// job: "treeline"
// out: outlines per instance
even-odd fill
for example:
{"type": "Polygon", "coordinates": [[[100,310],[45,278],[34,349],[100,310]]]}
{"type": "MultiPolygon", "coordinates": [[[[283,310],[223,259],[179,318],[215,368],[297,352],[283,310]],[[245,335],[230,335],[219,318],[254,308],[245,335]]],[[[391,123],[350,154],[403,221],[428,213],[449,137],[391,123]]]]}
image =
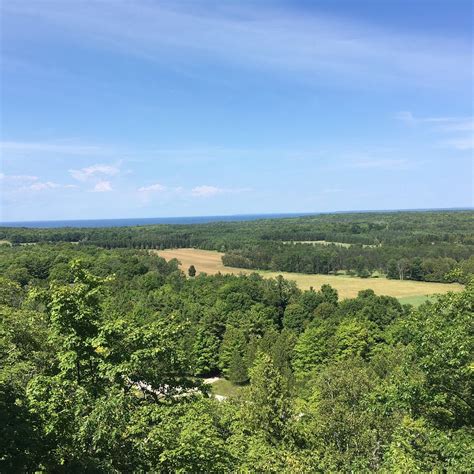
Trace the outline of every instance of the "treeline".
{"type": "Polygon", "coordinates": [[[224,265],[234,267],[314,274],[328,274],[342,271],[362,277],[369,277],[375,271],[386,274],[388,278],[440,282],[466,281],[468,275],[474,273],[474,259],[471,248],[467,246],[443,243],[434,245],[365,247],[358,245],[353,245],[347,248],[336,245],[303,244],[299,243],[291,245],[273,242],[271,243],[254,243],[226,253],[222,258],[224,265]]]}
{"type": "Polygon", "coordinates": [[[6,240],[15,245],[42,242],[73,242],[79,245],[96,246],[108,249],[116,248],[145,249],[184,248],[191,247],[225,252],[224,264],[237,267],[282,271],[325,274],[343,271],[367,278],[374,272],[386,274],[390,278],[410,279],[428,281],[465,281],[473,266],[472,259],[474,252],[473,211],[426,211],[422,212],[405,212],[334,214],[241,222],[223,222],[187,225],[159,225],[105,228],[60,228],[54,229],[0,228],[0,240],[6,240]],[[313,242],[324,241],[335,245],[300,244],[299,242],[313,242]]]}
{"type": "Polygon", "coordinates": [[[293,218],[267,219],[237,222],[219,222],[203,224],[173,225],[156,225],[125,227],[95,228],[36,228],[0,227],[0,240],[7,240],[13,243],[54,242],[84,242],[104,247],[161,248],[191,246],[227,250],[235,247],[235,243],[254,241],[313,241],[322,240],[362,245],[427,244],[442,242],[464,245],[474,245],[474,240],[472,220],[474,216],[474,211],[412,211],[414,212],[354,213],[326,214],[293,218]]]}
{"type": "Polygon", "coordinates": [[[202,473],[243,472],[473,472],[473,453],[472,338],[473,286],[469,285],[464,293],[446,295],[415,310],[390,297],[375,295],[370,289],[359,293],[357,298],[339,301],[337,292],[327,284],[317,291],[301,291],[284,278],[264,279],[255,274],[248,276],[217,275],[186,278],[176,264],[138,250],[113,250],[67,244],[0,247],[0,472],[191,472],[202,473]],[[240,387],[238,395],[219,402],[210,393],[210,385],[202,383],[203,376],[224,376],[240,387]]]}

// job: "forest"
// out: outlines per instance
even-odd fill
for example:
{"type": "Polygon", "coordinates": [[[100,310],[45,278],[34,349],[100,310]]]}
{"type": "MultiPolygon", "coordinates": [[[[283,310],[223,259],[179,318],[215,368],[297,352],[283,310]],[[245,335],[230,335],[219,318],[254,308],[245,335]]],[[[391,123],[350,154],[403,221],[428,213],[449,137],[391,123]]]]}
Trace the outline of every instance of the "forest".
{"type": "Polygon", "coordinates": [[[468,259],[473,244],[468,213],[433,213],[426,224],[415,214],[357,215],[357,226],[347,215],[284,220],[280,231],[275,222],[216,224],[189,228],[59,229],[1,229],[3,239],[37,245],[0,245],[0,472],[175,472],[188,473],[263,472],[283,473],[344,472],[444,472],[469,473],[474,471],[473,330],[474,283],[466,265],[463,275],[465,291],[441,296],[416,308],[370,290],[361,291],[357,298],[342,300],[330,285],[304,292],[284,278],[264,279],[258,275],[194,275],[181,272],[175,260],[168,262],[145,249],[174,244],[222,247],[252,260],[250,250],[258,239],[268,241],[255,249],[287,248],[292,257],[313,250],[313,246],[282,243],[276,241],[327,240],[356,243],[355,253],[365,251],[361,244],[383,244],[379,247],[366,247],[368,253],[389,247],[391,259],[406,251],[404,258],[447,259],[455,269],[468,259]],[[225,379],[236,389],[233,395],[217,398],[207,378],[225,379]]]}
{"type": "Polygon", "coordinates": [[[243,222],[223,222],[187,225],[157,225],[130,227],[90,228],[57,228],[41,229],[0,227],[0,239],[15,244],[46,242],[70,242],[107,248],[159,249],[192,247],[225,252],[223,264],[234,267],[290,272],[332,274],[343,272],[367,278],[373,275],[382,274],[388,278],[438,282],[465,282],[474,270],[474,211],[402,211],[396,212],[351,213],[325,214],[293,218],[267,219],[243,222]]]}

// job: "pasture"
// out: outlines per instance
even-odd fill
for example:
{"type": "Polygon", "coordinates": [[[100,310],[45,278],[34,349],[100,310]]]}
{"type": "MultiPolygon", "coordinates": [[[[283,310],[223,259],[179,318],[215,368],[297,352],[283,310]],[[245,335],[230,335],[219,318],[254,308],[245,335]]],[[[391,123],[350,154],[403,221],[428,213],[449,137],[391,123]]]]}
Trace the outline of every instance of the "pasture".
{"type": "Polygon", "coordinates": [[[309,274],[265,271],[228,267],[224,266],[221,260],[223,253],[219,252],[189,248],[170,249],[153,252],[168,260],[175,258],[180,262],[181,269],[186,273],[190,265],[194,265],[198,273],[214,274],[218,273],[227,274],[243,274],[258,273],[267,278],[273,278],[280,275],[289,280],[294,280],[301,289],[306,290],[312,287],[317,289],[323,284],[329,284],[337,290],[341,298],[355,298],[360,290],[371,288],[376,294],[392,296],[398,298],[403,302],[412,302],[416,305],[427,299],[429,295],[446,293],[450,291],[457,292],[463,289],[462,285],[455,283],[450,284],[412,281],[389,280],[383,277],[366,279],[342,275],[331,275],[309,274]]]}

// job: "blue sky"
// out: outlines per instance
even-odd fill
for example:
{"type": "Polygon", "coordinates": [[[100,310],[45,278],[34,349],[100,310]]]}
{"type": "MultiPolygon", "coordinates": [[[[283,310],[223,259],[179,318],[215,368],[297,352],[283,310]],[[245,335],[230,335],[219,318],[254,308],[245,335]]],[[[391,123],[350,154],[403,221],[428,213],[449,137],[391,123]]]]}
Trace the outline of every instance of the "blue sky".
{"type": "Polygon", "coordinates": [[[221,2],[161,2],[148,0],[81,1],[5,0],[1,5],[1,217],[2,221],[61,219],[177,216],[473,206],[473,115],[472,2],[468,0],[357,0],[221,2]]]}

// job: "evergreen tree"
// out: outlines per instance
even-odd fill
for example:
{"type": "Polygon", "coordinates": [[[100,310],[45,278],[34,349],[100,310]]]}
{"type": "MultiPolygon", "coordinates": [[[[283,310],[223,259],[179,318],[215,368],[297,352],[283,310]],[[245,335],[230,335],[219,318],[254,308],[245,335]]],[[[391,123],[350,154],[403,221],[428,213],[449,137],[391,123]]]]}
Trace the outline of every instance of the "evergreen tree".
{"type": "Polygon", "coordinates": [[[230,362],[228,370],[228,376],[229,380],[235,384],[242,384],[248,381],[247,369],[245,365],[244,359],[241,354],[237,347],[234,347],[232,353],[230,362]]]}

